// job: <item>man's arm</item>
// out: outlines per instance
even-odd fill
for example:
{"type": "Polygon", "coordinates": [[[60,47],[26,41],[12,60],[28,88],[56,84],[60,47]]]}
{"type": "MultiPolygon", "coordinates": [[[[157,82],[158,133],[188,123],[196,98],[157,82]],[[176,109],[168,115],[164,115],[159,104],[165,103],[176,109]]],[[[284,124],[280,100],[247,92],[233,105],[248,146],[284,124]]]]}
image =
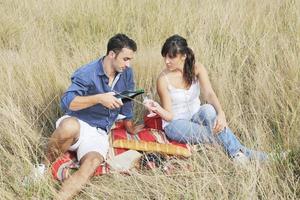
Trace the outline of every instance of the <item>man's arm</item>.
{"type": "MultiPolygon", "coordinates": [[[[142,125],[135,126],[133,120],[132,121],[133,115],[133,102],[131,101],[129,101],[125,103],[124,104],[121,108],[120,114],[121,114],[127,117],[124,120],[124,125],[128,133],[129,132],[131,134],[135,134],[141,130],[144,126],[142,125]]],[[[131,68],[129,68],[126,75],[127,88],[125,89],[129,90],[133,90],[135,89],[135,85],[133,72],[131,68]]]]}
{"type": "Polygon", "coordinates": [[[93,95],[88,96],[88,91],[91,86],[92,88],[92,83],[90,83],[90,80],[83,74],[76,74],[76,71],[75,73],[71,79],[72,83],[63,96],[61,100],[61,104],[62,110],[66,111],[69,110],[76,111],[90,107],[97,104],[101,104],[106,107],[110,109],[113,109],[118,108],[123,105],[123,103],[112,95],[116,94],[112,92],[93,95]]]}
{"type": "Polygon", "coordinates": [[[127,132],[131,134],[136,134],[140,131],[145,127],[144,124],[136,125],[134,125],[134,123],[132,119],[125,119],[124,121],[124,125],[127,132]]]}
{"type": "Polygon", "coordinates": [[[106,107],[110,109],[114,109],[118,108],[123,105],[122,101],[119,100],[113,96],[116,93],[110,92],[108,93],[106,93],[88,96],[76,96],[71,102],[69,108],[70,110],[75,111],[87,108],[97,104],[101,104],[106,107]]]}

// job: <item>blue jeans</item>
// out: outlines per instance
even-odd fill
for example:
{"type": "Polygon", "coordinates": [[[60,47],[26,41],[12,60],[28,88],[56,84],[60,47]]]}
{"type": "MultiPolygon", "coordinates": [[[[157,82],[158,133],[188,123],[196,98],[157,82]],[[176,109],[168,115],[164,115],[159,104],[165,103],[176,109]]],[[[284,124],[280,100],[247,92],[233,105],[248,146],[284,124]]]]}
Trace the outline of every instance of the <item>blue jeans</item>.
{"type": "Polygon", "coordinates": [[[206,104],[201,106],[198,112],[193,115],[191,120],[180,119],[171,121],[164,129],[166,134],[169,139],[177,141],[183,143],[195,144],[202,143],[208,143],[212,144],[216,143],[221,144],[226,152],[230,157],[234,157],[240,150],[249,158],[257,158],[260,160],[267,160],[267,154],[265,153],[251,150],[242,145],[238,139],[233,133],[230,128],[226,127],[224,130],[217,134],[213,134],[213,126],[217,115],[215,110],[213,106],[209,104],[206,104]]]}

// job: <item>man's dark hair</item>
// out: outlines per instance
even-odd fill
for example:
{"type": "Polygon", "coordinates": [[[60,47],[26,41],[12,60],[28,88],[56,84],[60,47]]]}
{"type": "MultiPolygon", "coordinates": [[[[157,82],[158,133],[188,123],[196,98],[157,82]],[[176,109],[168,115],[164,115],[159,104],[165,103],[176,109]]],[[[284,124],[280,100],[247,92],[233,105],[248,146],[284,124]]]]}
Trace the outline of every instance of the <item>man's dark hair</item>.
{"type": "Polygon", "coordinates": [[[118,55],[120,51],[124,48],[126,48],[130,49],[135,52],[137,50],[137,46],[134,40],[130,39],[129,37],[124,34],[118,33],[120,34],[117,34],[111,38],[109,40],[107,46],[107,51],[106,55],[108,55],[110,51],[112,51],[116,53],[118,55]]]}

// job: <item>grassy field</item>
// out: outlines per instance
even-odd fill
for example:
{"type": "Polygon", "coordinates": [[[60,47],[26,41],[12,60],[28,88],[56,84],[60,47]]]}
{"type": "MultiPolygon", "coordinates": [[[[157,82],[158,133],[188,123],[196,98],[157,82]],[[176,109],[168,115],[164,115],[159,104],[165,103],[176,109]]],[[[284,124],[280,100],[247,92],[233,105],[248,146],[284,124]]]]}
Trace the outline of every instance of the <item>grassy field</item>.
{"type": "MultiPolygon", "coordinates": [[[[81,199],[296,199],[300,198],[300,158],[299,154],[300,128],[300,0],[268,0],[262,1],[230,0],[192,0],[188,1],[112,0],[107,1],[93,0],[86,1],[74,0],[53,1],[21,0],[6,1],[0,0],[0,156],[0,199],[50,199],[59,186],[49,178],[28,188],[21,185],[21,180],[29,172],[32,165],[39,162],[47,139],[54,129],[55,120],[62,115],[59,106],[60,97],[70,82],[69,77],[76,68],[98,58],[105,53],[107,40],[113,35],[119,32],[125,33],[137,41],[138,49],[133,65],[137,86],[146,90],[154,90],[156,76],[164,67],[160,53],[160,48],[167,37],[176,33],[186,37],[196,55],[197,61],[203,63],[209,71],[211,81],[225,111],[229,125],[247,146],[269,152],[290,150],[294,153],[286,161],[278,161],[263,166],[253,163],[246,168],[235,166],[222,152],[210,150],[197,153],[188,161],[194,168],[193,172],[183,172],[169,176],[157,171],[127,176],[115,174],[94,178],[91,182],[76,198],[81,199]]],[[[135,105],[135,120],[140,121],[142,106],[135,105]]]]}

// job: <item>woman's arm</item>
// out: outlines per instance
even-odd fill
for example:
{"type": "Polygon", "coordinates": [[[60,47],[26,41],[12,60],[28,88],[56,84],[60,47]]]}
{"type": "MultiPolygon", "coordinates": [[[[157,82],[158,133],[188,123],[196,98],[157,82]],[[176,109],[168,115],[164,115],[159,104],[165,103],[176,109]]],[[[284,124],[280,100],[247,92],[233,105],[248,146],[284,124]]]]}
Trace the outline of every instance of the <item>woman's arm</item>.
{"type": "Polygon", "coordinates": [[[157,91],[160,98],[160,100],[162,107],[160,105],[159,108],[156,113],[160,115],[165,121],[170,121],[173,119],[172,106],[171,98],[167,87],[168,83],[166,81],[166,77],[163,77],[166,75],[160,75],[157,81],[157,91]]]}
{"type": "Polygon", "coordinates": [[[214,107],[217,113],[217,118],[214,127],[214,132],[219,132],[223,130],[227,125],[225,114],[217,97],[211,85],[208,75],[207,71],[203,65],[196,65],[196,76],[197,76],[201,87],[201,91],[205,100],[214,107]]]}
{"type": "Polygon", "coordinates": [[[148,108],[149,109],[154,112],[161,116],[161,118],[165,120],[166,121],[170,121],[174,118],[173,117],[171,106],[171,100],[164,75],[160,75],[157,80],[157,92],[160,98],[161,106],[156,102],[153,101],[148,108]]]}

